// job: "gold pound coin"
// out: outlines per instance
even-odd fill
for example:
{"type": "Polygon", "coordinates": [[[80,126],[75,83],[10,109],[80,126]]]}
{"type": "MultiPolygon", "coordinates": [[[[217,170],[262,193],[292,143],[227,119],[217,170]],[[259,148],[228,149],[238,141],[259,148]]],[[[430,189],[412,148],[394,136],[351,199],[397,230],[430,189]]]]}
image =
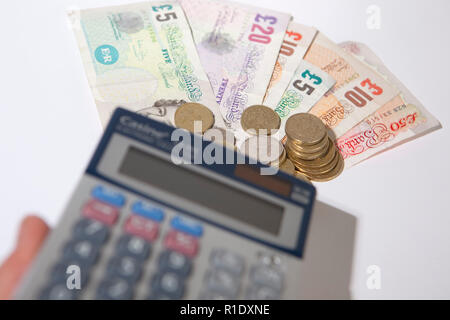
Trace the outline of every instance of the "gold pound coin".
{"type": "Polygon", "coordinates": [[[185,129],[193,133],[203,133],[209,129],[214,125],[214,114],[205,106],[201,104],[197,103],[185,103],[178,108],[175,113],[175,124],[177,127],[185,129]],[[194,126],[195,122],[200,122],[201,124],[200,132],[194,132],[195,127],[194,126]]]}
{"type": "Polygon", "coordinates": [[[250,134],[255,135],[265,134],[266,135],[270,135],[275,132],[280,128],[281,123],[281,119],[275,111],[268,107],[261,105],[254,105],[246,108],[242,114],[241,119],[241,125],[244,131],[250,134]]]}
{"type": "Polygon", "coordinates": [[[321,149],[314,153],[310,153],[304,152],[296,148],[291,144],[287,144],[285,147],[287,150],[290,156],[294,159],[298,159],[311,161],[315,159],[323,157],[328,151],[329,146],[329,142],[327,139],[327,144],[321,149]]]}
{"type": "Polygon", "coordinates": [[[298,166],[297,169],[306,175],[325,175],[331,171],[335,168],[339,161],[339,155],[337,151],[336,151],[333,159],[330,163],[326,164],[322,167],[318,168],[309,168],[298,166]]]}
{"type": "Polygon", "coordinates": [[[327,135],[327,131],[325,126],[319,118],[311,114],[305,113],[300,113],[290,117],[286,123],[286,134],[288,137],[288,139],[294,140],[303,145],[314,145],[320,142],[327,135]]]}
{"type": "Polygon", "coordinates": [[[304,160],[300,158],[292,157],[290,154],[290,159],[297,165],[303,168],[320,168],[325,166],[330,163],[333,159],[335,155],[336,151],[336,149],[333,142],[329,137],[329,144],[325,154],[322,156],[318,158],[311,160],[304,160]]]}
{"type": "Polygon", "coordinates": [[[299,151],[299,152],[308,154],[308,153],[312,154],[320,152],[327,149],[328,147],[329,140],[328,139],[328,135],[325,135],[323,139],[319,142],[317,144],[308,146],[297,142],[297,141],[289,139],[288,142],[292,149],[299,151]]]}
{"type": "Polygon", "coordinates": [[[345,163],[341,155],[339,153],[339,159],[337,165],[329,172],[325,174],[319,175],[309,175],[308,173],[307,177],[313,181],[320,182],[325,182],[330,181],[336,178],[343,172],[345,165],[345,163]]]}

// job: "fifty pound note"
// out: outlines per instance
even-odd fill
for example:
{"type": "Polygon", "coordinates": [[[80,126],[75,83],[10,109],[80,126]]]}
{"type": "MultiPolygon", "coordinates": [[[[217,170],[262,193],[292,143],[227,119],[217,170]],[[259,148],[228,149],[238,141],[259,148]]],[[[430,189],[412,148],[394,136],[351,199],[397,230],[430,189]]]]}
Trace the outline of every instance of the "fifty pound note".
{"type": "Polygon", "coordinates": [[[288,27],[272,76],[269,86],[268,86],[264,100],[264,104],[272,108],[276,106],[280,101],[294,74],[315,37],[317,30],[294,22],[291,22],[288,27]]]}
{"type": "Polygon", "coordinates": [[[102,123],[105,125],[116,107],[122,106],[174,126],[174,115],[177,108],[185,102],[197,102],[205,105],[215,114],[215,126],[224,127],[224,123],[207,77],[201,65],[184,12],[177,2],[147,2],[127,5],[83,10],[69,13],[91,89],[93,93],[102,123]]]}
{"type": "Polygon", "coordinates": [[[262,103],[272,75],[273,71],[288,24],[291,19],[291,15],[233,3],[226,1],[200,0],[179,0],[188,18],[202,63],[206,71],[216,96],[216,100],[228,125],[235,129],[240,128],[240,119],[243,111],[248,106],[262,103]]]}
{"type": "Polygon", "coordinates": [[[400,89],[401,93],[349,131],[339,138],[336,142],[345,160],[346,169],[379,153],[395,147],[433,131],[441,128],[439,121],[430,113],[425,108],[420,102],[386,67],[380,59],[364,44],[352,42],[348,42],[340,45],[347,51],[361,59],[371,67],[381,74],[391,83],[395,86],[400,89]]]}

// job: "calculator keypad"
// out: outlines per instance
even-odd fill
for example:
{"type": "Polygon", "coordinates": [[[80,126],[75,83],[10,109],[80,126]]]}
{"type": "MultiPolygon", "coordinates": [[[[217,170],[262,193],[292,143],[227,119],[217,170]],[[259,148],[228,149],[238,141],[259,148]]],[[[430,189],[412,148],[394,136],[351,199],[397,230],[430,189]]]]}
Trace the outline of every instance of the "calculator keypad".
{"type": "MultiPolygon", "coordinates": [[[[138,200],[125,207],[127,200],[122,193],[98,185],[91,191],[91,199],[86,202],[81,211],[82,216],[73,228],[72,236],[63,247],[60,259],[51,270],[47,285],[41,292],[41,299],[77,299],[83,291],[68,289],[66,282],[68,277],[67,268],[72,265],[79,266],[81,273],[81,287],[89,286],[89,276],[95,265],[101,258],[102,248],[113,241],[114,247],[111,256],[103,259],[105,268],[102,272],[103,276],[95,287],[95,299],[130,299],[135,298],[136,289],[145,279],[146,299],[182,299],[188,290],[188,280],[195,271],[195,258],[199,254],[201,241],[205,230],[202,224],[193,219],[177,214],[167,219],[168,230],[163,227],[168,213],[165,209],[147,201],[138,200]],[[120,234],[111,238],[113,228],[120,229],[120,234]],[[146,275],[149,264],[153,266],[150,274],[146,275]],[[124,222],[118,226],[119,219],[124,222]],[[155,245],[156,241],[162,244],[155,245]]],[[[242,296],[251,299],[280,299],[284,284],[284,276],[279,258],[269,255],[259,256],[256,263],[246,264],[248,258],[225,248],[213,248],[209,254],[209,265],[203,277],[202,289],[199,299],[236,299],[242,296]],[[249,283],[244,288],[243,283],[249,283]]]]}

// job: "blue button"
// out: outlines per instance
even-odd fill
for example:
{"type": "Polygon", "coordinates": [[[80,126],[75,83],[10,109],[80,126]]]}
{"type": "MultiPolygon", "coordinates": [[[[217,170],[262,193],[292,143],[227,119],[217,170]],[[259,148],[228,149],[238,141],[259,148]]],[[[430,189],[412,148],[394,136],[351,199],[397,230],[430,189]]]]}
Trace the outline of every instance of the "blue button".
{"type": "Polygon", "coordinates": [[[178,216],[173,218],[171,222],[171,226],[175,229],[185,233],[187,233],[194,236],[199,237],[203,235],[203,226],[199,223],[189,219],[180,217],[181,216],[178,216]]]}
{"type": "Polygon", "coordinates": [[[132,205],[132,210],[134,213],[149,219],[159,222],[163,221],[164,217],[164,210],[154,205],[141,201],[137,201],[132,205]]]}
{"type": "Polygon", "coordinates": [[[115,206],[120,207],[124,206],[125,202],[125,196],[121,193],[104,187],[100,185],[93,189],[92,194],[93,197],[101,201],[109,204],[115,206]]]}

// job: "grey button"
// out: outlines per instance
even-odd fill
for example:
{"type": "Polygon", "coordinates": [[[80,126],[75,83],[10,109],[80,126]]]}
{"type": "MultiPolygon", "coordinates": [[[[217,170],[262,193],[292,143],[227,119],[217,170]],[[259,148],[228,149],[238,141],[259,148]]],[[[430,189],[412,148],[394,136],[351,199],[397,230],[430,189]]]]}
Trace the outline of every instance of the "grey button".
{"type": "Polygon", "coordinates": [[[134,282],[141,277],[141,266],[140,261],[135,259],[131,257],[124,256],[122,257],[116,257],[112,258],[108,265],[108,274],[111,276],[115,276],[129,280],[130,282],[134,282]]]}
{"type": "Polygon", "coordinates": [[[243,272],[245,266],[245,262],[243,257],[237,254],[231,252],[224,249],[214,249],[210,257],[211,262],[212,266],[219,269],[223,269],[239,277],[243,272]]]}
{"type": "Polygon", "coordinates": [[[130,256],[137,259],[142,261],[146,260],[149,256],[150,252],[150,244],[145,240],[141,238],[130,235],[123,235],[119,240],[117,246],[118,255],[130,256]]]}
{"type": "Polygon", "coordinates": [[[282,291],[284,277],[282,272],[276,269],[265,266],[260,266],[252,268],[250,276],[254,284],[257,284],[270,287],[278,291],[282,291]]]}
{"type": "Polygon", "coordinates": [[[277,290],[270,287],[264,286],[260,286],[257,285],[250,287],[247,293],[247,299],[254,300],[278,300],[280,297],[280,292],[277,290]]]}
{"type": "Polygon", "coordinates": [[[176,252],[167,250],[162,253],[159,258],[159,267],[161,271],[171,271],[177,273],[182,276],[186,276],[190,273],[192,264],[190,259],[184,255],[176,252]]]}
{"type": "Polygon", "coordinates": [[[222,294],[232,299],[236,298],[239,291],[240,283],[238,279],[228,272],[219,269],[215,269],[207,273],[206,280],[206,286],[208,291],[222,294]]]}
{"type": "Polygon", "coordinates": [[[51,285],[42,291],[39,297],[40,299],[45,300],[72,300],[76,299],[78,294],[79,290],[72,290],[68,289],[65,282],[61,282],[63,283],[55,283],[51,285]]]}
{"type": "Polygon", "coordinates": [[[173,299],[181,299],[184,294],[184,278],[180,277],[177,273],[171,272],[163,272],[159,273],[152,278],[151,284],[152,290],[152,294],[156,296],[161,295],[167,296],[173,299]]]}
{"type": "Polygon", "coordinates": [[[90,266],[86,265],[81,261],[71,260],[66,260],[68,261],[63,261],[55,265],[51,270],[50,278],[53,283],[57,282],[66,283],[68,277],[72,275],[70,272],[68,275],[67,271],[69,266],[78,266],[80,269],[80,282],[82,289],[87,282],[90,270],[90,266]]]}
{"type": "Polygon", "coordinates": [[[128,300],[133,298],[133,287],[131,283],[123,279],[119,278],[112,278],[102,282],[99,287],[97,291],[97,299],[108,300],[128,300]]]}
{"type": "Polygon", "coordinates": [[[64,251],[64,260],[71,260],[82,261],[86,265],[91,265],[95,263],[98,256],[99,250],[98,246],[94,243],[87,240],[75,240],[70,242],[65,246],[64,251]]]}
{"type": "Polygon", "coordinates": [[[106,240],[109,234],[109,230],[107,226],[97,221],[85,218],[77,223],[74,228],[74,239],[87,239],[98,244],[103,244],[106,240]]]}

